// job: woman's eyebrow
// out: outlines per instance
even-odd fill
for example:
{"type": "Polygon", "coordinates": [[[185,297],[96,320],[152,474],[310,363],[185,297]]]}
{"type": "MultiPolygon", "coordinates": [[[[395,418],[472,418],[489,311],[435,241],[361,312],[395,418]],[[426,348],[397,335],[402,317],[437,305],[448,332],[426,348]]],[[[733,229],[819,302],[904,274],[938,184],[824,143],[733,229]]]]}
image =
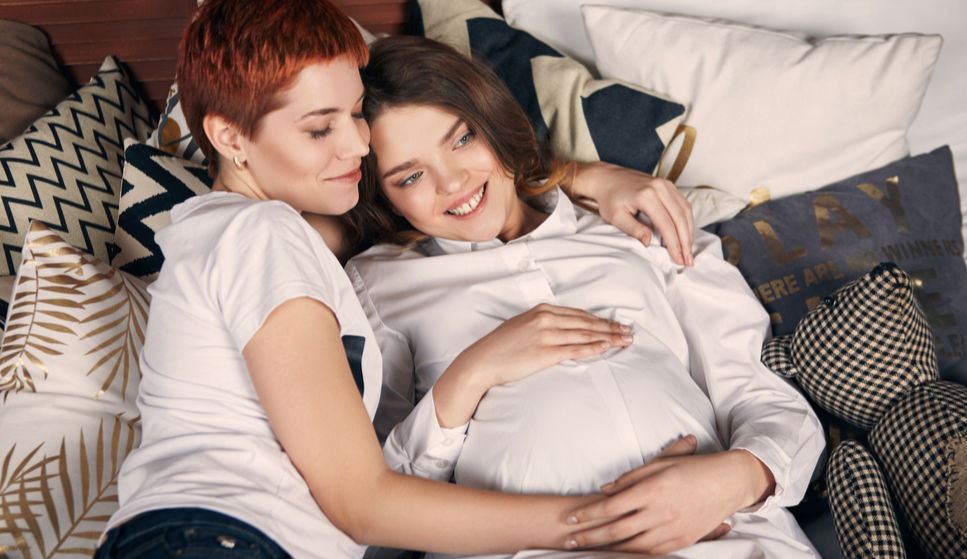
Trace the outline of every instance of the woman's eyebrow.
{"type": "MultiPolygon", "coordinates": [[[[339,111],[339,108],[333,107],[327,107],[329,108],[324,108],[313,110],[305,114],[298,118],[296,122],[301,121],[313,116],[323,116],[334,113],[339,111]]],[[[365,90],[356,101],[354,105],[359,103],[365,96],[365,90]]]]}
{"type": "Polygon", "coordinates": [[[459,117],[452,127],[440,141],[438,145],[440,148],[449,141],[453,136],[456,132],[460,126],[464,124],[464,120],[459,117]]]}
{"type": "Polygon", "coordinates": [[[400,172],[409,168],[416,164],[416,160],[411,159],[403,163],[392,168],[382,175],[381,179],[384,180],[390,176],[400,172]]]}

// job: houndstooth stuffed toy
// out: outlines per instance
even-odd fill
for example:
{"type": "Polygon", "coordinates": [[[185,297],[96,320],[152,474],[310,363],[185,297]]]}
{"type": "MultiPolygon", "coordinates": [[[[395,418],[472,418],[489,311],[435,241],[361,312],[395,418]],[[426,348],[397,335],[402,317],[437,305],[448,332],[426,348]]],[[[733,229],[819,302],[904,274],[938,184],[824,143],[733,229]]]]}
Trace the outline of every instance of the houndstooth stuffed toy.
{"type": "Polygon", "coordinates": [[[763,347],[762,361],[780,375],[796,379],[805,392],[826,411],[870,431],[866,447],[854,440],[843,442],[832,451],[827,468],[827,486],[838,539],[847,558],[898,558],[907,557],[891,501],[891,496],[921,547],[932,559],[967,558],[967,386],[939,379],[933,339],[926,321],[915,300],[909,276],[891,263],[884,263],[824,299],[804,317],[793,334],[769,340],[763,347]]]}

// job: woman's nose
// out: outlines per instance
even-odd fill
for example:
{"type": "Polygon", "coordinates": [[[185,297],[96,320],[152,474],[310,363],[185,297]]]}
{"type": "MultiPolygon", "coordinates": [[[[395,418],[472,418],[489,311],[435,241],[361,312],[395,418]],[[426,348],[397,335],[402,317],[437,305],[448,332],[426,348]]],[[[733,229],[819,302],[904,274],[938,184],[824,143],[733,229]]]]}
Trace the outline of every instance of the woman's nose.
{"type": "Polygon", "coordinates": [[[346,131],[341,139],[337,156],[343,159],[358,159],[368,154],[369,150],[370,131],[368,125],[364,119],[354,119],[351,126],[343,127],[346,131]]]}
{"type": "Polygon", "coordinates": [[[448,165],[444,164],[441,170],[441,179],[439,182],[439,189],[444,193],[451,193],[460,192],[465,185],[468,174],[465,169],[458,165],[448,165]]]}

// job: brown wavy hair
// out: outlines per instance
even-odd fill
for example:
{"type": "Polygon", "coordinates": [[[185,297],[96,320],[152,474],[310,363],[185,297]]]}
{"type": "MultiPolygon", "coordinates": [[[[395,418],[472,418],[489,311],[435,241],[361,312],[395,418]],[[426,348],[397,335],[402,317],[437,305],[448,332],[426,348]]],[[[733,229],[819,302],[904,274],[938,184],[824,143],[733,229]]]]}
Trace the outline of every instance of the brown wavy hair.
{"type": "MultiPolygon", "coordinates": [[[[536,137],[526,114],[500,78],[483,61],[465,56],[450,46],[423,37],[405,36],[384,37],[370,46],[370,62],[361,72],[366,91],[362,112],[371,124],[386,110],[406,106],[433,106],[463,119],[492,152],[501,168],[513,176],[519,197],[529,202],[544,192],[567,182],[574,169],[574,165],[551,160],[549,147],[536,137]]],[[[416,230],[405,218],[394,213],[391,204],[380,189],[377,168],[377,155],[372,151],[363,159],[359,203],[342,217],[348,240],[358,252],[378,243],[391,243],[404,246],[412,246],[427,235],[416,230]]]]}

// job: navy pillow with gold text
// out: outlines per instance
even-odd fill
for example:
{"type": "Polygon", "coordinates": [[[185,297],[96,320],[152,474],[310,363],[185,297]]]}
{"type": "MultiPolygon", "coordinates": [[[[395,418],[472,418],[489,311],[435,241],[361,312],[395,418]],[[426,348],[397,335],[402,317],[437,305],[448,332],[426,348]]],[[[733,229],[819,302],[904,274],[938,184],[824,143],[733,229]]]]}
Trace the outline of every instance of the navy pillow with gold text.
{"type": "Polygon", "coordinates": [[[800,195],[769,201],[744,211],[732,220],[705,228],[721,237],[726,258],[737,266],[771,316],[773,335],[791,334],[806,312],[842,285],[867,273],[880,262],[892,261],[909,274],[914,283],[916,297],[927,318],[934,337],[942,377],[967,380],[967,271],[963,257],[964,243],[961,231],[960,201],[950,148],[945,146],[926,154],[902,159],[888,165],[800,195]]]}

